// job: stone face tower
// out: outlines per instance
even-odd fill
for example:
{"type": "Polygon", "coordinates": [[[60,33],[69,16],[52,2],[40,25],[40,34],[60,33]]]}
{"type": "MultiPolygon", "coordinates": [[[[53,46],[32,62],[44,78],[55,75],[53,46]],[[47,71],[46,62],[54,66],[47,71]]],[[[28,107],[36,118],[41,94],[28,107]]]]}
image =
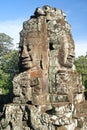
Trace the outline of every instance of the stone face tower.
{"type": "MultiPolygon", "coordinates": [[[[20,46],[19,44],[20,49],[19,56],[20,60],[19,64],[20,70],[20,72],[24,72],[21,78],[24,77],[22,78],[28,77],[28,80],[25,79],[22,84],[20,84],[23,94],[20,93],[18,102],[22,101],[25,103],[29,101],[36,105],[47,105],[51,103],[57,103],[61,101],[68,101],[72,102],[73,101],[75,96],[77,96],[77,92],[82,93],[82,90],[81,77],[75,70],[74,63],[73,65],[75,55],[74,52],[74,43],[71,32],[71,28],[65,18],[65,13],[58,9],[53,8],[49,6],[45,6],[41,9],[42,8],[37,8],[34,14],[28,21],[24,22],[23,27],[23,29],[20,34],[20,46]],[[26,86],[24,89],[24,82],[25,82],[26,86]],[[28,94],[26,95],[26,90],[28,94]],[[22,99],[23,96],[23,101],[22,99]]],[[[17,95],[15,92],[15,86],[14,89],[14,94],[17,95]]],[[[15,99],[14,97],[14,103],[15,101],[16,97],[15,99]]],[[[17,89],[18,91],[18,86],[17,89]]]]}
{"type": "MultiPolygon", "coordinates": [[[[6,124],[7,122],[7,127],[2,130],[69,130],[69,128],[75,130],[78,126],[78,117],[77,119],[72,116],[76,114],[75,105],[80,103],[84,101],[83,88],[81,80],[81,75],[75,70],[74,61],[75,54],[74,53],[74,43],[71,32],[71,28],[67,21],[66,22],[66,17],[65,13],[61,10],[48,6],[44,6],[41,8],[37,8],[34,13],[29,20],[23,23],[23,29],[20,33],[19,54],[19,64],[20,74],[14,78],[13,83],[13,95],[14,93],[13,104],[5,105],[5,110],[6,118],[1,120],[1,125],[6,124]]],[[[84,124],[81,130],[84,130],[84,124]]]]}

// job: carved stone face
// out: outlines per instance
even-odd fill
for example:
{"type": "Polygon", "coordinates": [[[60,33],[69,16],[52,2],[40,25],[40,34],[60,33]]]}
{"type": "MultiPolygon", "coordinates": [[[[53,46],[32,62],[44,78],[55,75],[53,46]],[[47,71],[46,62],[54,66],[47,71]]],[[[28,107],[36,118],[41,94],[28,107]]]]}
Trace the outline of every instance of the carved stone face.
{"type": "Polygon", "coordinates": [[[66,35],[65,35],[62,40],[62,43],[59,44],[61,44],[59,50],[58,58],[59,62],[60,65],[65,67],[70,68],[73,66],[74,58],[75,58],[74,47],[74,42],[71,36],[69,35],[70,36],[66,35]]]}
{"type": "Polygon", "coordinates": [[[20,69],[23,70],[23,71],[28,69],[32,67],[31,60],[31,56],[29,54],[27,46],[25,46],[25,45],[21,47],[20,58],[20,69]]]}

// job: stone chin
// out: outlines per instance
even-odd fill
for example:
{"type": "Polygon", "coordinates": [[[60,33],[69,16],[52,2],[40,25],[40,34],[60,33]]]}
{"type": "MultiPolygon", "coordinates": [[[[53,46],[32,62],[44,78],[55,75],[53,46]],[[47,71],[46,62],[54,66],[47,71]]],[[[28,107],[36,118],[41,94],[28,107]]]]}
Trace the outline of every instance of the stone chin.
{"type": "Polygon", "coordinates": [[[73,63],[68,63],[64,64],[64,67],[71,68],[73,67],[73,63]]]}
{"type": "Polygon", "coordinates": [[[22,65],[22,70],[26,71],[27,70],[31,68],[33,66],[29,64],[31,63],[25,63],[23,64],[22,65]]]}
{"type": "Polygon", "coordinates": [[[60,63],[61,66],[67,68],[72,68],[73,66],[73,64],[71,63],[60,63]]]}
{"type": "Polygon", "coordinates": [[[62,67],[71,68],[73,67],[74,63],[74,59],[68,59],[67,57],[67,61],[64,61],[62,60],[59,62],[62,67]]]}

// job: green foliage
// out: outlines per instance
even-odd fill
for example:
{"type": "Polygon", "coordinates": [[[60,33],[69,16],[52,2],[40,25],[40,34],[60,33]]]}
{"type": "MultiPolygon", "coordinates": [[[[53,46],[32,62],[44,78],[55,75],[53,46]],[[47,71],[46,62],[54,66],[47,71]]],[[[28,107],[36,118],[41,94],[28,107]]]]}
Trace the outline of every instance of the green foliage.
{"type": "Polygon", "coordinates": [[[5,53],[6,53],[10,51],[13,44],[12,41],[14,40],[12,38],[4,33],[0,33],[0,56],[1,56],[5,53]]]}
{"type": "Polygon", "coordinates": [[[84,87],[85,85],[86,92],[87,90],[87,56],[81,56],[75,59],[75,65],[78,72],[82,74],[82,80],[84,87]]]}
{"type": "Polygon", "coordinates": [[[4,89],[2,90],[7,92],[11,90],[13,86],[12,83],[13,77],[17,74],[19,70],[18,69],[18,51],[16,50],[15,50],[11,51],[11,52],[6,54],[2,56],[0,68],[0,88],[2,88],[4,89]]]}
{"type": "Polygon", "coordinates": [[[4,72],[4,71],[0,69],[0,88],[2,88],[2,92],[5,93],[9,92],[10,88],[11,88],[12,84],[10,81],[10,75],[9,74],[4,72]]]}
{"type": "Polygon", "coordinates": [[[3,93],[7,93],[11,90],[13,86],[12,82],[13,78],[19,70],[18,69],[18,50],[11,50],[11,46],[13,45],[12,42],[13,39],[9,36],[3,33],[0,33],[0,87],[1,89],[2,87],[3,93]]]}
{"type": "Polygon", "coordinates": [[[87,58],[85,56],[81,56],[79,57],[75,60],[75,64],[78,71],[79,72],[82,74],[87,74],[87,58]]]}
{"type": "Polygon", "coordinates": [[[2,56],[1,62],[1,66],[2,70],[6,73],[8,73],[13,77],[18,71],[18,50],[15,50],[11,51],[11,52],[6,54],[2,56]]]}

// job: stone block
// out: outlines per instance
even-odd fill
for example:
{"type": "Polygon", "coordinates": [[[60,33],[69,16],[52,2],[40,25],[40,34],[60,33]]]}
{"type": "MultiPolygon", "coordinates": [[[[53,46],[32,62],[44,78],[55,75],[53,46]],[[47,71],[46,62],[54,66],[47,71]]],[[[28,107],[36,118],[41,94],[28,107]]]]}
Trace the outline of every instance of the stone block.
{"type": "Polygon", "coordinates": [[[43,94],[41,95],[33,95],[32,99],[32,103],[35,105],[44,105],[48,103],[47,100],[47,94],[43,94]]]}
{"type": "Polygon", "coordinates": [[[54,94],[50,94],[49,97],[50,102],[53,103],[65,102],[69,102],[68,95],[60,95],[54,94]]]}

